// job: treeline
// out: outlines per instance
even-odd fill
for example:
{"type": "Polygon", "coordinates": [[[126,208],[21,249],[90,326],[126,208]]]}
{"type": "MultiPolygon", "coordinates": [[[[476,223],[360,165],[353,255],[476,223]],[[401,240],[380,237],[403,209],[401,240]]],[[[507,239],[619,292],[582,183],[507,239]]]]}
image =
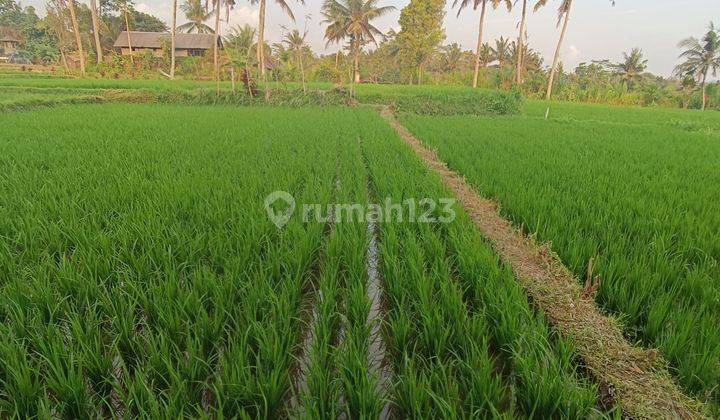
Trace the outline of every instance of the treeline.
{"type": "MultiPolygon", "coordinates": [[[[97,9],[97,22],[93,25],[92,0],[90,6],[70,0],[48,0],[46,17],[40,18],[32,7],[23,7],[15,0],[0,0],[0,31],[22,41],[20,52],[34,62],[54,64],[71,72],[83,64],[88,74],[103,77],[160,78],[170,74],[193,79],[227,79],[234,75],[251,90],[262,82],[300,82],[305,90],[310,82],[329,82],[345,86],[352,91],[354,83],[436,84],[465,85],[491,89],[518,90],[526,97],[556,99],[629,105],[705,108],[720,108],[720,85],[709,80],[720,67],[720,42],[718,32],[712,24],[700,39],[688,38],[680,43],[683,51],[673,77],[661,77],[647,72],[647,61],[638,47],[628,51],[620,62],[596,61],[581,64],[574,69],[566,69],[559,59],[572,7],[572,0],[563,0],[558,7],[559,37],[554,57],[548,60],[528,44],[525,21],[532,12],[547,5],[547,1],[457,0],[452,5],[458,13],[477,12],[479,19],[478,45],[474,51],[464,50],[457,44],[446,44],[443,23],[445,16],[445,0],[412,0],[400,13],[400,30],[384,33],[372,23],[395,7],[381,5],[379,0],[323,0],[322,10],[324,35],[328,45],[337,49],[332,55],[315,54],[306,42],[307,32],[284,27],[280,43],[267,43],[265,13],[261,13],[257,26],[237,26],[218,31],[225,47],[216,62],[211,50],[203,57],[178,57],[174,70],[170,72],[171,50],[168,44],[162,57],[154,57],[150,51],[138,52],[134,58],[119,56],[111,46],[122,30],[158,32],[171,30],[162,20],[136,10],[131,0],[100,0],[97,9]],[[486,14],[510,12],[513,8],[520,9],[518,32],[492,41],[483,37],[486,14]],[[88,59],[97,54],[98,60],[88,59]]],[[[178,8],[189,22],[176,28],[178,32],[213,33],[235,4],[234,0],[181,0],[178,8]]],[[[253,1],[262,11],[275,2],[253,1]]],[[[293,17],[290,5],[283,0],[281,9],[293,17]]]]}

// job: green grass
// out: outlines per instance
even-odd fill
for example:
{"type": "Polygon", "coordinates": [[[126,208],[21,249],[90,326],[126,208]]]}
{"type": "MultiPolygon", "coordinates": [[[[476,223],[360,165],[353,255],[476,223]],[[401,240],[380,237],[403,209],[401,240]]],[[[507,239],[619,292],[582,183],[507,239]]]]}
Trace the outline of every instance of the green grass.
{"type": "MultiPolygon", "coordinates": [[[[164,90],[216,89],[216,82],[211,80],[187,80],[179,79],[175,80],[163,79],[148,80],[144,79],[119,79],[87,78],[62,78],[58,77],[29,75],[22,73],[12,73],[7,77],[0,77],[0,86],[8,87],[45,88],[99,89],[141,89],[164,90]]],[[[301,84],[295,82],[285,83],[268,82],[269,88],[282,88],[301,89],[301,84]]],[[[328,83],[312,83],[308,85],[311,89],[329,89],[333,86],[328,83]]],[[[231,81],[223,81],[219,84],[223,90],[231,90],[231,81]]],[[[239,90],[243,89],[243,83],[239,81],[235,84],[239,90]]]]}
{"type": "Polygon", "coordinates": [[[398,416],[427,415],[469,418],[478,416],[567,417],[597,415],[595,387],[577,373],[572,345],[549,330],[542,315],[534,312],[508,268],[502,266],[464,213],[457,206],[458,220],[449,224],[380,223],[379,230],[383,299],[382,331],[394,380],[387,396],[378,390],[378,377],[370,371],[371,352],[366,257],[368,238],[366,223],[305,223],[296,215],[281,231],[269,222],[262,203],[267,193],[285,189],[301,203],[363,202],[448,197],[449,193],[373,110],[361,108],[291,108],[106,104],[71,106],[0,115],[0,265],[0,411],[10,416],[106,417],[122,412],[129,417],[274,417],[297,414],[289,403],[295,394],[293,382],[308,330],[312,330],[307,385],[297,396],[304,414],[333,418],[341,411],[354,418],[374,418],[389,401],[398,416]]]}
{"type": "Polygon", "coordinates": [[[40,107],[46,107],[69,104],[95,102],[99,102],[101,97],[91,92],[84,92],[60,90],[36,91],[7,91],[0,89],[0,112],[7,112],[20,111],[40,107]]]}
{"type": "Polygon", "coordinates": [[[430,115],[455,115],[459,114],[478,115],[517,114],[523,105],[520,96],[511,92],[477,89],[459,86],[432,86],[428,85],[418,86],[396,85],[362,84],[357,86],[355,95],[360,102],[372,104],[380,104],[391,105],[399,112],[407,112],[430,115]]]}
{"type": "Polygon", "coordinates": [[[653,108],[631,107],[622,107],[598,104],[586,104],[552,101],[552,102],[533,100],[529,100],[524,103],[523,115],[535,118],[545,118],[546,109],[550,108],[549,118],[555,120],[586,121],[590,123],[602,122],[609,124],[617,124],[652,127],[667,126],[687,131],[695,131],[718,135],[720,131],[720,112],[714,111],[703,112],[696,110],[689,110],[657,107],[653,108]]]}
{"type": "Polygon", "coordinates": [[[527,117],[496,117],[492,118],[405,116],[401,119],[412,132],[437,151],[450,167],[465,175],[482,193],[498,200],[503,213],[530,232],[537,233],[540,241],[551,241],[554,249],[579,278],[584,279],[590,259],[594,259],[594,271],[602,280],[597,299],[602,307],[620,317],[627,326],[627,334],[642,341],[647,347],[658,347],[685,389],[703,399],[718,401],[720,374],[720,293],[717,282],[720,277],[720,202],[718,198],[720,146],[715,135],[684,130],[668,122],[670,114],[689,124],[717,124],[719,113],[672,110],[633,109],[553,103],[553,117],[549,122],[539,118],[542,104],[536,101],[525,108],[527,117]]]}

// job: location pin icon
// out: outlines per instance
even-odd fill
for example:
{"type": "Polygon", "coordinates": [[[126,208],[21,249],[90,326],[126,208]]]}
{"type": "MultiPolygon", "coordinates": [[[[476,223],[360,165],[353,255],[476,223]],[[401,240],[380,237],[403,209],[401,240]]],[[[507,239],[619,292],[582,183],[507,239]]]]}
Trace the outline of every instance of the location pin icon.
{"type": "Polygon", "coordinates": [[[264,203],[268,217],[271,221],[278,229],[282,229],[289,221],[295,210],[295,201],[292,195],[284,191],[275,191],[266,197],[264,203]],[[275,203],[282,200],[287,206],[284,211],[279,211],[275,209],[275,203]]]}

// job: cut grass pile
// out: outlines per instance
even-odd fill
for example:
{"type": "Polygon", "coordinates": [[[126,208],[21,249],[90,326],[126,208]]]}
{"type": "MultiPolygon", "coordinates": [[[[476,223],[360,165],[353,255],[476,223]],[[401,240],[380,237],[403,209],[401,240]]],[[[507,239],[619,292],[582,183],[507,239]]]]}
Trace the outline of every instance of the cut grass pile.
{"type": "Polygon", "coordinates": [[[281,231],[271,224],[262,205],[266,195],[275,190],[287,190],[301,203],[360,203],[448,197],[449,193],[373,110],[338,108],[250,108],[112,104],[78,106],[0,115],[0,185],[0,412],[13,416],[70,417],[129,416],[175,417],[225,416],[274,417],[302,412],[311,416],[334,417],[342,411],[352,418],[375,418],[389,400],[397,416],[503,416],[572,417],[597,414],[597,390],[577,373],[571,344],[548,329],[541,314],[534,313],[521,289],[458,207],[458,219],[450,224],[381,223],[379,227],[383,301],[382,332],[393,377],[389,391],[383,393],[370,367],[371,355],[367,263],[368,236],[366,223],[303,223],[298,211],[281,231]],[[307,384],[295,387],[298,371],[307,371],[307,384]]]}
{"type": "MultiPolygon", "coordinates": [[[[664,119],[664,114],[653,115],[647,124],[634,124],[646,110],[631,110],[636,116],[626,118],[627,123],[603,120],[621,114],[623,110],[588,107],[553,104],[573,117],[559,120],[519,117],[497,117],[493,118],[405,116],[401,120],[416,136],[438,150],[440,156],[452,168],[463,174],[483,193],[498,200],[503,213],[530,232],[537,232],[540,241],[551,241],[554,249],[579,278],[585,279],[591,259],[593,276],[599,275],[601,281],[597,301],[607,310],[619,316],[627,326],[628,335],[640,339],[646,346],[658,348],[685,389],[702,399],[718,402],[720,375],[720,292],[717,281],[720,276],[720,202],[718,198],[720,147],[716,137],[652,123],[664,119]]],[[[692,121],[699,113],[680,113],[692,121]]]]}

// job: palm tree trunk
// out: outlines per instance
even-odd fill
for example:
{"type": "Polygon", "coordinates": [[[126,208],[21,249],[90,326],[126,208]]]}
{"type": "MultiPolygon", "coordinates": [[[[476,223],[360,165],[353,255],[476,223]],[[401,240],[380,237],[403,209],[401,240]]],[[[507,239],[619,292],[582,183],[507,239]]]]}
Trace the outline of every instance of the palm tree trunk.
{"type": "Polygon", "coordinates": [[[701,110],[706,110],[707,98],[706,84],[707,74],[709,69],[710,68],[706,69],[703,75],[701,83],[701,91],[702,99],[701,110]]]}
{"type": "Polygon", "coordinates": [[[100,28],[97,4],[96,0],[90,0],[91,8],[92,20],[94,36],[97,58],[97,62],[98,64],[102,63],[103,59],[102,47],[100,40],[100,28]]]}
{"type": "Polygon", "coordinates": [[[524,50],[524,34],[525,30],[526,16],[527,0],[523,0],[521,20],[517,45],[517,61],[516,82],[519,84],[523,82],[523,78],[522,76],[523,72],[524,50]]]}
{"type": "MultiPolygon", "coordinates": [[[[300,55],[298,59],[299,63],[299,67],[301,72],[301,78],[303,93],[307,93],[306,85],[304,68],[302,58],[300,55]]],[[[302,54],[302,52],[299,53],[302,54]]]]}
{"type": "Polygon", "coordinates": [[[480,18],[479,25],[477,45],[473,81],[473,88],[477,88],[478,84],[480,66],[480,62],[483,42],[482,43],[483,36],[484,24],[486,9],[486,4],[487,0],[482,0],[482,5],[480,18]]]}
{"type": "Polygon", "coordinates": [[[65,70],[69,72],[69,68],[66,57],[65,53],[65,49],[64,46],[60,45],[59,48],[62,62],[65,69],[65,70]]]}
{"type": "Polygon", "coordinates": [[[219,60],[219,40],[220,18],[220,0],[215,0],[215,15],[214,44],[213,48],[214,70],[214,75],[216,82],[216,90],[219,95],[220,88],[220,83],[219,60]]]}
{"type": "Polygon", "coordinates": [[[359,37],[356,37],[354,55],[354,81],[355,83],[359,83],[361,82],[360,71],[360,44],[359,37]]]}
{"type": "Polygon", "coordinates": [[[549,77],[548,86],[546,96],[546,100],[549,100],[551,97],[553,88],[555,73],[556,73],[560,55],[560,53],[570,18],[570,13],[572,4],[572,0],[569,0],[567,8],[565,12],[563,27],[561,33],[556,49],[549,77]]]}
{"type": "Polygon", "coordinates": [[[73,29],[75,36],[77,48],[79,56],[81,73],[84,77],[85,73],[85,60],[82,42],[78,23],[76,13],[74,0],[69,0],[68,5],[70,12],[73,29]]]}
{"type": "Polygon", "coordinates": [[[258,62],[258,68],[260,76],[264,78],[266,71],[265,65],[264,48],[265,15],[266,13],[266,0],[260,0],[259,13],[258,36],[257,58],[258,62]]]}
{"type": "Polygon", "coordinates": [[[339,68],[339,63],[340,53],[341,51],[339,47],[336,53],[335,60],[335,70],[337,71],[339,68]]]}
{"type": "Polygon", "coordinates": [[[173,0],[172,30],[171,31],[171,58],[170,79],[175,79],[176,55],[176,43],[177,21],[177,0],[173,0]]]}
{"type": "Polygon", "coordinates": [[[132,48],[130,30],[128,14],[127,10],[124,11],[124,15],[126,26],[126,30],[128,45],[128,47],[130,55],[130,62],[134,64],[133,52],[132,48]]]}

